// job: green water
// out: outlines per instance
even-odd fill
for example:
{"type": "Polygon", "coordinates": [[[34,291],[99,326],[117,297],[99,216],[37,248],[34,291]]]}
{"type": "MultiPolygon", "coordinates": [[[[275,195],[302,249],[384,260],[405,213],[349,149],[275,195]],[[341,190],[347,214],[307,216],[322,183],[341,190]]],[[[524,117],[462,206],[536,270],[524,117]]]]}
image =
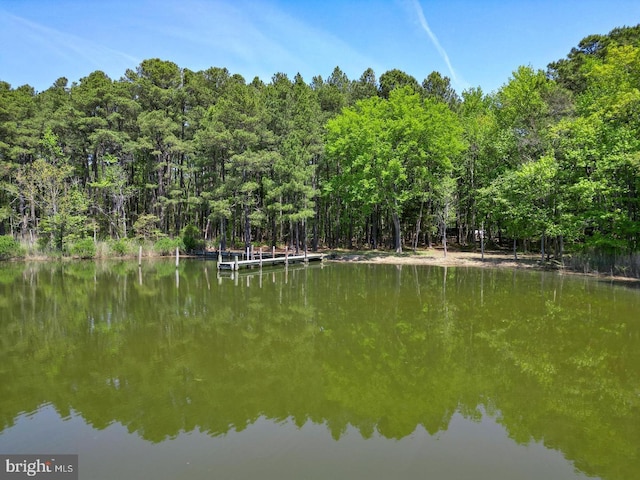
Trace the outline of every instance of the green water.
{"type": "Polygon", "coordinates": [[[81,479],[509,479],[578,479],[634,480],[640,478],[640,289],[594,279],[527,271],[376,265],[327,264],[218,276],[214,262],[182,262],[177,273],[173,262],[135,263],[0,264],[0,453],[78,453],[81,479]]]}

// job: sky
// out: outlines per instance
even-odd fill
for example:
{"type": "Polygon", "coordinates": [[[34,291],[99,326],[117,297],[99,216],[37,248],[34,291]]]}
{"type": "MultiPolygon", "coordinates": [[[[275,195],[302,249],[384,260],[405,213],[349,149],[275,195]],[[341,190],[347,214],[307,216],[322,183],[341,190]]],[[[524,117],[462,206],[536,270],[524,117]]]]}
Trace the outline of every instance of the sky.
{"type": "Polygon", "coordinates": [[[357,80],[367,68],[372,68],[377,77],[389,70],[399,69],[413,76],[420,82],[435,70],[448,77],[458,93],[478,86],[486,93],[497,91],[521,64],[544,70],[550,62],[564,58],[581,39],[591,34],[605,34],[616,27],[640,24],[640,0],[338,0],[25,0],[0,0],[0,81],[8,82],[14,89],[27,83],[39,91],[47,90],[60,76],[76,83],[93,71],[101,70],[114,79],[120,79],[128,69],[135,69],[144,59],[157,58],[173,61],[180,67],[196,71],[214,67],[225,67],[232,73],[239,73],[249,82],[256,76],[268,83],[275,73],[286,73],[291,79],[299,72],[308,84],[317,74],[326,79],[337,65],[351,79],[357,80]]]}

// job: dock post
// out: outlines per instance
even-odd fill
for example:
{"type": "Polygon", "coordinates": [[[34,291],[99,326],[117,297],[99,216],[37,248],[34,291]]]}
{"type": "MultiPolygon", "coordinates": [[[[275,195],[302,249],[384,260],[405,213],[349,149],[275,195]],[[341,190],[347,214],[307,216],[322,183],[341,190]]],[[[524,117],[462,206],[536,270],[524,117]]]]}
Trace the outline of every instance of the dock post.
{"type": "Polygon", "coordinates": [[[176,268],[180,267],[179,266],[179,247],[176,247],[176,268]]]}
{"type": "Polygon", "coordinates": [[[260,264],[260,268],[262,268],[263,264],[262,247],[260,247],[259,252],[259,258],[260,264]]]}
{"type": "Polygon", "coordinates": [[[275,246],[272,246],[272,258],[275,258],[275,246]]]}
{"type": "Polygon", "coordinates": [[[220,249],[218,252],[218,264],[222,262],[222,255],[220,249]]]}
{"type": "Polygon", "coordinates": [[[139,246],[138,259],[138,266],[141,267],[142,259],[142,246],[139,246]]]}
{"type": "Polygon", "coordinates": [[[307,248],[307,247],[305,243],[304,250],[304,260],[305,264],[308,263],[307,248]]]}
{"type": "Polygon", "coordinates": [[[288,266],[288,246],[285,246],[285,265],[288,266]]]}
{"type": "Polygon", "coordinates": [[[238,256],[236,256],[238,255],[234,256],[234,270],[237,271],[239,270],[238,261],[238,256]]]}

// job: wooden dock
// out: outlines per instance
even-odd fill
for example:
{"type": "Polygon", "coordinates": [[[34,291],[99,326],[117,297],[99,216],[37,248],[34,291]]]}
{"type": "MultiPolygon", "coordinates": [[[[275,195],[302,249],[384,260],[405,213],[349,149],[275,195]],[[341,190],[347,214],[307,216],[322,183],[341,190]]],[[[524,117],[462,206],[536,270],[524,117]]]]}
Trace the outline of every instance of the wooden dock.
{"type": "Polygon", "coordinates": [[[265,257],[246,260],[238,260],[237,255],[233,261],[224,261],[218,262],[217,266],[218,270],[229,270],[236,271],[242,268],[249,268],[256,267],[261,268],[265,266],[275,265],[279,264],[286,265],[297,263],[316,261],[322,261],[324,256],[323,254],[314,253],[314,254],[307,253],[302,255],[290,255],[286,254],[273,257],[265,257]]]}

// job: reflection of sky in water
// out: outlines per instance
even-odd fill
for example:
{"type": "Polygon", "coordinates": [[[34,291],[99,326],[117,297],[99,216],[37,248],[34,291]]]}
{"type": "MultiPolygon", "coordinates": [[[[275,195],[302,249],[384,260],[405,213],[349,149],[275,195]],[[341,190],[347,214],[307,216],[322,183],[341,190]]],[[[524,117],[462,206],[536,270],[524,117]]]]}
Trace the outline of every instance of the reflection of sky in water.
{"type": "Polygon", "coordinates": [[[376,434],[366,440],[354,427],[349,427],[339,441],[335,441],[325,426],[308,422],[299,429],[289,420],[278,422],[262,417],[242,431],[214,437],[202,432],[181,433],[174,438],[155,444],[142,440],[138,434],[129,434],[121,424],[115,423],[102,430],[95,430],[74,413],[63,420],[51,405],[44,405],[36,412],[19,416],[13,426],[0,433],[0,453],[79,453],[80,478],[105,479],[123,478],[188,479],[343,479],[415,479],[419,478],[493,480],[505,479],[534,480],[545,478],[557,480],[588,478],[575,471],[559,452],[547,449],[538,443],[522,446],[508,438],[504,428],[486,414],[479,422],[470,421],[458,413],[454,414],[447,430],[432,436],[420,426],[410,435],[399,440],[388,439],[376,434]]]}

